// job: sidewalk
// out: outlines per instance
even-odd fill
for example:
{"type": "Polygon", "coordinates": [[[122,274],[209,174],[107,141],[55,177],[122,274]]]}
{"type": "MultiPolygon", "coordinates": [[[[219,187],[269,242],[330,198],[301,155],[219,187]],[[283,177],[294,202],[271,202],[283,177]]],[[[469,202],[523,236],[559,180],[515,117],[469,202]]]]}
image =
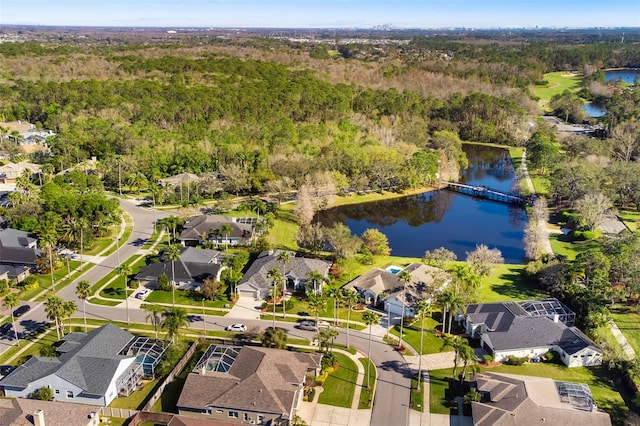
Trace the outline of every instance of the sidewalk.
{"type": "Polygon", "coordinates": [[[298,414],[308,425],[319,426],[369,426],[371,419],[372,409],[358,409],[360,395],[365,377],[364,366],[360,363],[359,358],[366,358],[366,355],[352,354],[350,352],[338,349],[333,350],[350,357],[356,365],[358,369],[358,378],[352,402],[351,408],[338,407],[322,404],[318,404],[318,399],[323,390],[321,387],[317,387],[314,397],[314,400],[309,402],[305,401],[301,402],[300,408],[298,414]]]}

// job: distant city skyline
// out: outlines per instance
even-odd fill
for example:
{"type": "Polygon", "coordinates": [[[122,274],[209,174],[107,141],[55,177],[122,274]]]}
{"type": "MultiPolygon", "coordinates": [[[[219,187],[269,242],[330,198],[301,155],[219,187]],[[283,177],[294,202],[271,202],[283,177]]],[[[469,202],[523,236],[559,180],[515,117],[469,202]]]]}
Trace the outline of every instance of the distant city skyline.
{"type": "Polygon", "coordinates": [[[455,27],[488,28],[555,27],[562,28],[607,27],[640,27],[640,0],[413,0],[156,0],[0,0],[0,25],[120,26],[135,27],[164,27],[311,28],[369,28],[386,25],[398,28],[438,28],[455,27]]]}

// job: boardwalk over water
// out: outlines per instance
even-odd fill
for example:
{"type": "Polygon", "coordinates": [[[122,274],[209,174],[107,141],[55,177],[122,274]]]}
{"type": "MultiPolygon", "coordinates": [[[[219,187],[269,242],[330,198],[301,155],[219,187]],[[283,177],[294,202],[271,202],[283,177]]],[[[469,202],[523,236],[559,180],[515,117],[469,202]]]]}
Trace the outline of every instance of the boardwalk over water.
{"type": "Polygon", "coordinates": [[[494,190],[484,186],[476,186],[453,182],[441,182],[441,187],[460,193],[479,198],[511,204],[519,205],[523,206],[531,203],[530,199],[518,195],[510,194],[494,190]]]}

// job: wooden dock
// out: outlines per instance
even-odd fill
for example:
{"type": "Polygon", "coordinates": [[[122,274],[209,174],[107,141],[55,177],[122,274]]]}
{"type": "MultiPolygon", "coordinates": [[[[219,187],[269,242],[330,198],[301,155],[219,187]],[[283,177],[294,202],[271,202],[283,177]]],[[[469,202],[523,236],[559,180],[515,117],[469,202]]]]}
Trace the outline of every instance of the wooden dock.
{"type": "Polygon", "coordinates": [[[522,197],[518,195],[506,193],[499,191],[493,190],[485,186],[478,186],[470,185],[454,182],[441,182],[441,187],[463,194],[494,201],[524,206],[530,204],[531,200],[528,198],[522,197]]]}

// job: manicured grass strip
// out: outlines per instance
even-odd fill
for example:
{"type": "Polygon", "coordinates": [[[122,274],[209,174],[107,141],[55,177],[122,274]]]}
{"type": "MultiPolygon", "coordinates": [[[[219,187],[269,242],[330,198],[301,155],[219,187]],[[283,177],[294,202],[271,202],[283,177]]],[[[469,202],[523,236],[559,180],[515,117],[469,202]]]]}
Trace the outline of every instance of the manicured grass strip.
{"type": "MultiPolygon", "coordinates": [[[[120,299],[124,300],[124,287],[123,278],[117,273],[117,269],[113,269],[100,280],[92,286],[92,290],[96,291],[113,279],[105,288],[101,290],[100,295],[103,297],[114,299],[120,299]]],[[[140,269],[144,266],[145,260],[145,256],[133,256],[122,263],[129,265],[132,272],[131,277],[138,273],[140,269]]],[[[136,291],[134,289],[129,289],[128,293],[131,294],[136,291]]]]}
{"type": "Polygon", "coordinates": [[[417,375],[411,378],[411,383],[410,398],[411,404],[411,408],[415,410],[420,412],[424,411],[424,382],[420,385],[420,389],[418,392],[418,384],[417,375]]]}
{"type": "Polygon", "coordinates": [[[154,412],[178,413],[176,405],[179,397],[187,378],[188,374],[192,371],[200,357],[204,354],[204,350],[206,350],[207,346],[203,344],[203,348],[196,350],[194,354],[184,368],[171,383],[169,383],[156,403],[153,408],[154,412]]]}
{"type": "Polygon", "coordinates": [[[88,302],[93,304],[105,306],[116,306],[123,302],[122,301],[108,300],[95,298],[91,298],[88,302]]]}
{"type": "Polygon", "coordinates": [[[319,395],[318,403],[335,406],[350,408],[352,403],[353,398],[358,379],[358,372],[356,364],[347,356],[336,352],[334,353],[338,363],[337,369],[329,375],[324,384],[324,391],[319,395]]]}
{"type": "Polygon", "coordinates": [[[376,376],[376,369],[374,363],[366,358],[359,358],[359,362],[363,365],[364,369],[364,375],[362,381],[362,387],[360,395],[358,409],[370,409],[372,405],[373,400],[376,376]],[[367,371],[368,365],[366,364],[370,364],[370,372],[369,377],[370,389],[367,388],[367,371]]]}
{"type": "Polygon", "coordinates": [[[12,346],[0,355],[0,363],[9,363],[13,365],[24,363],[29,355],[39,355],[40,348],[44,346],[49,346],[57,341],[56,331],[53,328],[47,332],[39,339],[36,337],[29,337],[20,340],[20,346],[12,346]],[[23,350],[25,349],[16,360],[8,361],[12,358],[19,352],[23,350]]]}
{"type": "Polygon", "coordinates": [[[447,415],[451,413],[451,406],[448,400],[449,394],[448,390],[449,386],[448,379],[451,379],[452,375],[452,369],[442,369],[440,370],[436,370],[430,371],[429,384],[430,390],[429,401],[431,413],[441,414],[445,414],[447,415]]]}
{"type": "MultiPolygon", "coordinates": [[[[193,291],[175,290],[175,303],[181,305],[189,305],[202,308],[202,294],[198,292],[193,291]]],[[[153,290],[144,301],[151,303],[172,304],[172,291],[153,290]]],[[[229,309],[233,307],[233,304],[229,301],[224,299],[208,300],[203,301],[206,308],[216,308],[221,309],[225,307],[229,309]]],[[[202,309],[200,309],[200,313],[202,313],[202,309]]]]}

